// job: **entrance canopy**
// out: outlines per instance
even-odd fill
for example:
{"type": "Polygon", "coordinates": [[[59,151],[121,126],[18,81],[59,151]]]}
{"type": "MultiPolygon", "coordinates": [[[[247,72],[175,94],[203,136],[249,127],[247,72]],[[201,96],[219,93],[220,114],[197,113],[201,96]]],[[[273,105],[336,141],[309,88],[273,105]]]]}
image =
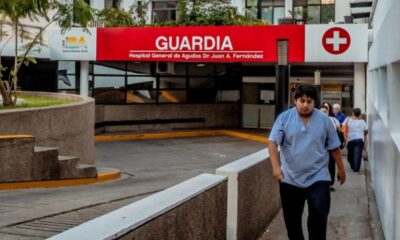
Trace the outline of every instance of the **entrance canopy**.
{"type": "Polygon", "coordinates": [[[277,40],[288,40],[288,61],[292,63],[315,62],[367,62],[368,42],[367,24],[348,24],[330,25],[290,25],[268,26],[206,26],[184,27],[140,27],[118,28],[90,28],[87,33],[80,28],[74,28],[64,33],[59,29],[53,29],[50,41],[51,59],[58,60],[129,61],[187,62],[268,62],[273,63],[277,62],[277,40]]]}

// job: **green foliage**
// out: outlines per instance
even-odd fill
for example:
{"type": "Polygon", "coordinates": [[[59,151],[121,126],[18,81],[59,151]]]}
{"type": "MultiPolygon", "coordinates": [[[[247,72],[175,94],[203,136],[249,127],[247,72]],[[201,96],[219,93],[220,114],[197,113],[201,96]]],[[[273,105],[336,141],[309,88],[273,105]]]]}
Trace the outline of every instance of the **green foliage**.
{"type": "Polygon", "coordinates": [[[237,10],[237,8],[232,6],[229,0],[178,0],[178,21],[167,21],[150,24],[146,24],[146,16],[147,14],[149,1],[141,1],[140,4],[135,4],[130,7],[129,11],[125,11],[117,8],[105,9],[98,13],[98,21],[102,22],[107,27],[132,26],[209,26],[232,25],[265,25],[268,23],[263,20],[255,19],[240,15],[237,10]]]}
{"type": "Polygon", "coordinates": [[[96,20],[104,24],[105,27],[121,27],[138,26],[142,26],[146,25],[146,18],[148,7],[149,1],[141,1],[137,2],[131,6],[128,11],[118,8],[106,8],[102,10],[96,14],[97,19],[96,20]]]}
{"type": "Polygon", "coordinates": [[[60,27],[64,30],[70,29],[73,26],[77,26],[82,27],[86,29],[90,22],[94,20],[96,11],[89,6],[84,0],[75,0],[70,4],[63,4],[57,1],[54,2],[52,9],[56,10],[56,14],[53,16],[52,21],[56,21],[60,27]]]}
{"type": "Polygon", "coordinates": [[[133,20],[132,15],[130,12],[116,8],[105,8],[99,12],[97,16],[99,21],[103,23],[105,27],[117,27],[128,26],[132,26],[136,25],[133,20]]]}
{"type": "Polygon", "coordinates": [[[19,49],[25,52],[19,56],[16,48],[14,58],[14,65],[10,71],[8,82],[10,87],[5,94],[4,84],[0,84],[0,92],[4,99],[11,99],[13,88],[14,94],[14,98],[10,104],[8,100],[2,104],[8,104],[15,105],[17,98],[17,92],[18,72],[23,64],[28,65],[31,63],[37,63],[34,58],[29,56],[36,47],[40,44],[39,40],[43,31],[54,22],[58,22],[59,26],[64,30],[77,25],[81,26],[85,29],[93,18],[94,10],[83,0],[74,0],[72,4],[63,4],[59,1],[55,0],[0,0],[0,13],[1,19],[0,24],[4,24],[5,21],[10,22],[14,28],[14,35],[10,36],[15,38],[15,43],[18,44],[21,38],[29,41],[20,47],[19,49]],[[40,16],[41,17],[47,20],[47,24],[40,29],[40,31],[33,36],[25,29],[20,27],[20,21],[27,18],[34,22],[39,20],[40,16]],[[47,13],[52,12],[51,18],[47,13]]]}
{"type": "Polygon", "coordinates": [[[9,106],[5,107],[6,106],[0,106],[0,110],[14,109],[19,108],[41,107],[43,107],[59,105],[72,103],[72,101],[68,99],[58,99],[42,97],[24,96],[20,96],[25,102],[24,104],[20,105],[13,106],[9,106]]]}
{"type": "Polygon", "coordinates": [[[186,26],[194,26],[199,25],[206,26],[211,25],[215,26],[224,25],[266,25],[266,22],[262,20],[254,19],[243,16],[238,13],[237,8],[231,5],[229,0],[205,0],[201,1],[197,0],[179,0],[178,5],[179,9],[178,20],[177,25],[186,26]]]}

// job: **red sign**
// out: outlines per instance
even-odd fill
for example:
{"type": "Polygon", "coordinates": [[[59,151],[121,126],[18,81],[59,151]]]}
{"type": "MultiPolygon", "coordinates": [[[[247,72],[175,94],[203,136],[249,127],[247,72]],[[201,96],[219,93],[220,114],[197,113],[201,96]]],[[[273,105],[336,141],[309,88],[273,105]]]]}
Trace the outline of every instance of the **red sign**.
{"type": "Polygon", "coordinates": [[[288,56],[289,62],[304,62],[304,26],[300,25],[285,25],[283,26],[209,26],[187,27],[144,27],[122,28],[97,28],[97,54],[96,59],[100,61],[155,61],[178,62],[277,62],[277,40],[289,40],[288,56]]]}
{"type": "Polygon", "coordinates": [[[351,42],[351,39],[349,34],[345,29],[338,27],[334,27],[325,32],[325,33],[322,38],[322,43],[324,47],[325,50],[330,53],[335,55],[344,53],[349,47],[351,42]]]}

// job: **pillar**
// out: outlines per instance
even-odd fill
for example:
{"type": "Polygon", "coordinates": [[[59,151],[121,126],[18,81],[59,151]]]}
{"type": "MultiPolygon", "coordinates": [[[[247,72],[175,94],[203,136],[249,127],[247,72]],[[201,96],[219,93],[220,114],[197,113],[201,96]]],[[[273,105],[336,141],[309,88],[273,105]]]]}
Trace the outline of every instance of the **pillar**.
{"type": "Polygon", "coordinates": [[[83,96],[88,96],[89,84],[89,61],[81,61],[80,64],[80,95],[83,96]]]}
{"type": "Polygon", "coordinates": [[[366,109],[366,68],[365,63],[355,63],[354,66],[354,85],[353,89],[354,103],[354,107],[360,108],[362,113],[365,113],[366,109]]]}

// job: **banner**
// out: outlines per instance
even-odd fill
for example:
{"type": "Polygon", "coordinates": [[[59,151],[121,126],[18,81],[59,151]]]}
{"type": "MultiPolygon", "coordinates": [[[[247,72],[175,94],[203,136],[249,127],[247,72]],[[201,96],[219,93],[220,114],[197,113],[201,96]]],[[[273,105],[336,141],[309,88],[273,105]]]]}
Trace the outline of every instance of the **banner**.
{"type": "Polygon", "coordinates": [[[286,39],[290,41],[288,57],[290,62],[304,62],[304,26],[296,25],[286,25],[284,26],[206,26],[184,27],[144,27],[122,28],[97,28],[97,55],[96,59],[100,61],[154,61],[177,62],[277,62],[277,40],[282,39],[286,39]]]}
{"type": "Polygon", "coordinates": [[[58,29],[52,29],[50,44],[51,58],[55,60],[68,60],[77,61],[82,60],[105,61],[139,61],[176,62],[254,62],[277,63],[277,40],[288,40],[288,63],[319,62],[368,62],[368,28],[366,24],[321,24],[319,25],[290,25],[268,26],[202,26],[180,27],[154,27],[90,28],[88,33],[79,28],[74,28],[63,33],[58,29]]]}

